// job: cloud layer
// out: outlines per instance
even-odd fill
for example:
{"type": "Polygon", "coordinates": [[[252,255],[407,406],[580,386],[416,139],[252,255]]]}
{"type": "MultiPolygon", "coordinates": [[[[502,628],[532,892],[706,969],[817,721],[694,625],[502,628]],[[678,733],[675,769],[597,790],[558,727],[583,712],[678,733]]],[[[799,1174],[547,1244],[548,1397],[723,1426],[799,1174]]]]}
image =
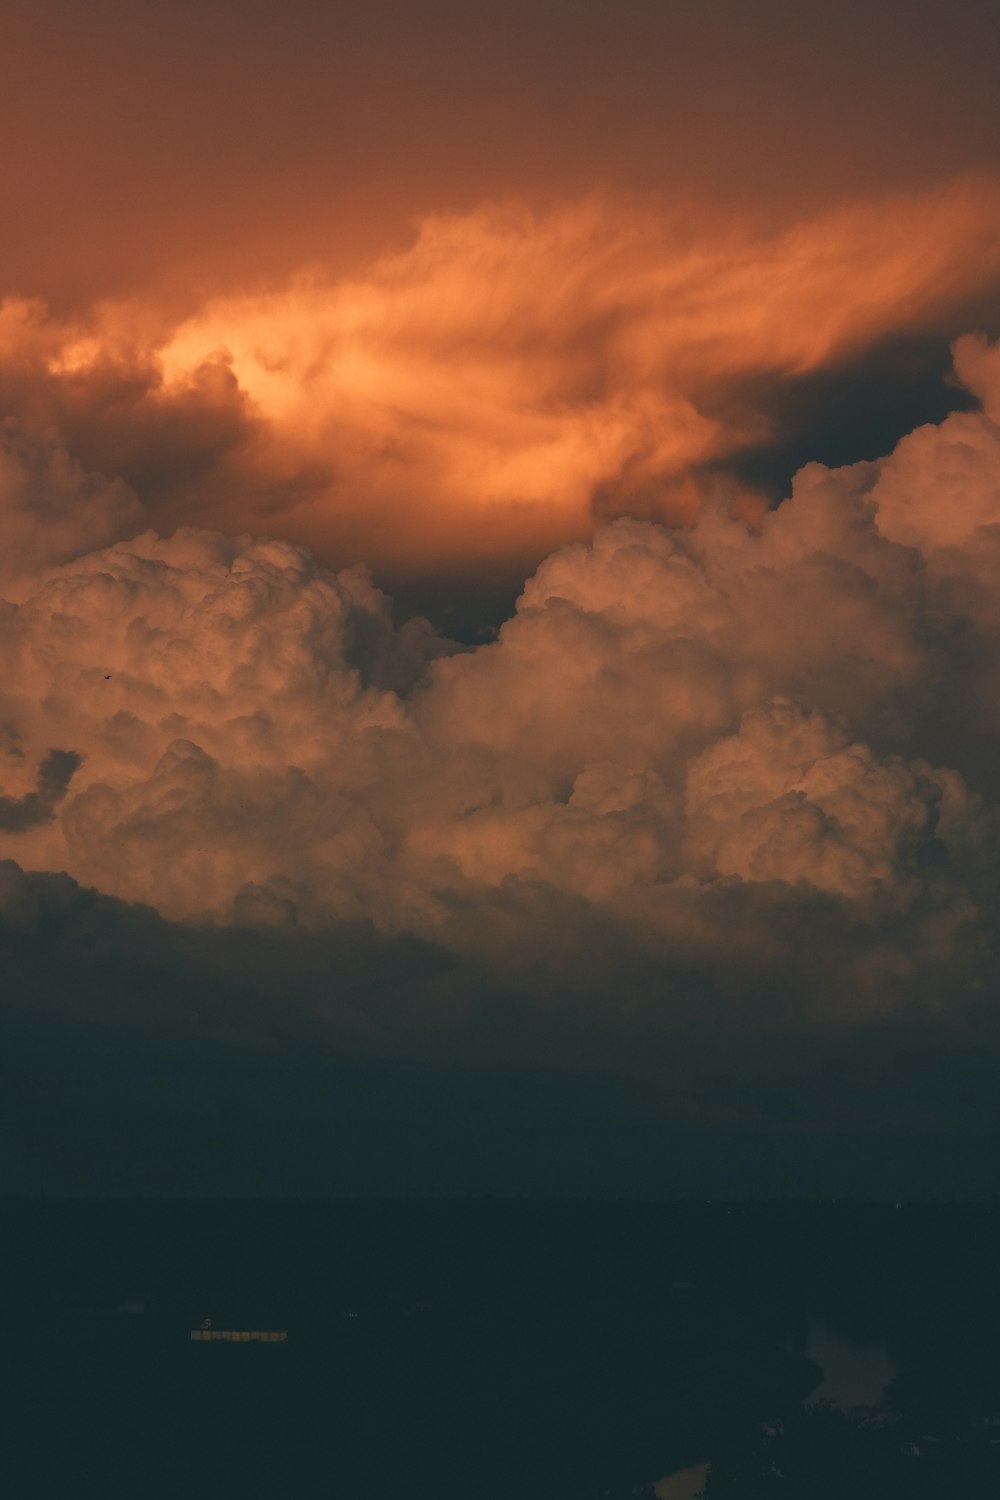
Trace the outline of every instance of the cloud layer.
{"type": "Polygon", "coordinates": [[[201,1139],[252,1136],[264,1072],[291,1113],[284,1059],[309,1055],[318,1114],[346,1142],[375,1137],[401,1094],[449,1097],[458,1137],[470,1098],[531,1140],[534,1104],[686,1130],[942,1129],[1000,1127],[997,938],[1000,686],[1000,165],[999,12],[979,1],[826,5],[513,0],[490,11],[453,0],[207,1],[39,0],[7,18],[0,58],[0,129],[7,145],[0,219],[0,906],[0,1110],[31,1096],[41,1156],[54,1132],[45,1057],[95,1133],[65,1132],[68,1182],[85,1181],[108,1136],[99,1063],[89,1075],[73,1049],[147,1057],[118,1071],[136,1181],[143,1181],[142,1101],[173,1095],[160,1138],[194,1139],[186,1088],[205,1101],[201,1139]],[[228,1134],[206,1126],[240,1055],[254,1060],[228,1134]],[[326,1105],[341,1087],[360,1101],[353,1124],[326,1105]],[[212,1046],[211,1082],[193,1081],[212,1046]]]}
{"type": "Polygon", "coordinates": [[[973,336],[955,346],[956,369],[984,406],[912,432],[884,459],[833,471],[811,464],[798,475],[790,499],[751,526],[716,504],[680,530],[626,518],[552,554],[534,574],[495,642],[460,650],[418,620],[397,627],[387,600],[360,567],[332,573],[296,544],[184,530],[165,540],[150,532],[83,552],[81,539],[135,523],[134,500],[120,484],[86,475],[52,442],[4,428],[1,523],[12,537],[2,685],[4,853],[24,868],[59,871],[124,901],[147,903],[173,922],[317,934],[359,922],[386,941],[419,940],[460,964],[468,994],[504,991],[553,1018],[572,994],[581,1033],[621,1029],[621,1045],[723,1016],[731,1034],[872,1025],[908,1006],[966,1015],[993,982],[997,886],[998,592],[1000,561],[1000,352],[973,336]],[[18,550],[27,496],[33,495],[31,548],[18,550]]]}
{"type": "Polygon", "coordinates": [[[8,1015],[89,1015],[267,1050],[278,1038],[358,1056],[599,1076],[645,1117],[716,1126],[961,1120],[967,1103],[941,1058],[993,1057],[999,850],[1000,347],[969,333],[953,346],[958,411],[908,433],[883,457],[838,468],[808,463],[775,509],[739,487],[728,465],[767,429],[775,383],[827,368],[890,331],[921,324],[989,280],[1000,233],[1000,202],[978,184],[898,204],[829,215],[777,239],[684,240],[648,214],[616,221],[599,202],[546,218],[501,209],[428,223],[411,251],[379,263],[363,285],[304,279],[286,291],[210,303],[184,325],[121,304],[71,322],[15,301],[0,316],[0,660],[0,934],[17,969],[8,1015]],[[471,570],[519,550],[543,553],[508,620],[473,648],[395,610],[363,560],[424,570],[452,557],[471,570]],[[134,974],[123,999],[107,974],[134,974]],[[136,945],[159,956],[135,969],[136,945]]]}

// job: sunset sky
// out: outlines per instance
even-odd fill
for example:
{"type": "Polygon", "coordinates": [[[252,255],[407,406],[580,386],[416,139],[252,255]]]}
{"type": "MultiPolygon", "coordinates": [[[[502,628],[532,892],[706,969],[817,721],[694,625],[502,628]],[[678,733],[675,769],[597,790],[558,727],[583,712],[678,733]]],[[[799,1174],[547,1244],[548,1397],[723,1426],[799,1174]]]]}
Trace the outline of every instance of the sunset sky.
{"type": "Polygon", "coordinates": [[[4,8],[0,77],[0,696],[1,1190],[23,1192],[951,1193],[1000,1189],[1000,94],[1000,14],[989,4],[517,0],[500,7],[415,0],[41,0],[4,8]]]}

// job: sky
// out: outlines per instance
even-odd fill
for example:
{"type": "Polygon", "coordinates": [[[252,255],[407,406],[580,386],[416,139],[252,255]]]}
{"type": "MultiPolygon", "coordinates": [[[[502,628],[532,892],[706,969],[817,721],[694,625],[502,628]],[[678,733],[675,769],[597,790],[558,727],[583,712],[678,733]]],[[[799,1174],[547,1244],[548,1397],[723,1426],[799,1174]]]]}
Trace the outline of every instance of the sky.
{"type": "Polygon", "coordinates": [[[916,1196],[996,1191],[1000,1101],[1000,671],[1000,19],[987,4],[644,3],[356,4],[41,0],[2,8],[0,235],[0,1024],[0,1191],[26,1193],[479,1193],[916,1196]]]}

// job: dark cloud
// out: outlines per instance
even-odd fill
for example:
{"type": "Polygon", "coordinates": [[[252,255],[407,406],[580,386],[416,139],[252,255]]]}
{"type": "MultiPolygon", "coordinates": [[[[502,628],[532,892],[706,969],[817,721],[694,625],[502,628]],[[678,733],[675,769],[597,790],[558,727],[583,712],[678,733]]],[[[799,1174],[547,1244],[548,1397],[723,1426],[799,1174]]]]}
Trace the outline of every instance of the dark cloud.
{"type": "Polygon", "coordinates": [[[795,1022],[802,998],[793,976],[736,997],[708,975],[646,961],[620,946],[618,979],[544,995],[515,990],[439,949],[349,926],[312,935],[258,927],[224,931],[167,924],[153,912],[80,888],[64,876],[22,873],[8,862],[0,866],[0,936],[6,980],[0,1012],[0,1112],[9,1149],[0,1158],[0,1183],[7,1192],[298,1193],[302,1192],[789,1193],[981,1192],[995,1187],[995,1140],[1000,1137],[1000,1030],[982,992],[950,993],[947,1017],[911,1005],[884,1021],[816,1028],[795,1022]],[[658,1004],[668,986],[688,997],[678,1014],[658,1004]]]}
{"type": "MultiPolygon", "coordinates": [[[[928,333],[917,336],[894,336],[877,343],[872,349],[814,372],[798,375],[749,394],[749,399],[767,410],[772,430],[767,440],[735,454],[727,465],[713,471],[721,480],[727,473],[779,503],[786,497],[796,471],[813,461],[834,467],[881,457],[916,426],[943,421],[951,412],[974,410],[976,398],[960,385],[942,380],[941,373],[950,364],[949,337],[928,333]]],[[[956,315],[956,326],[985,328],[995,337],[1000,333],[1000,306],[984,306],[956,315]]]]}
{"type": "Polygon", "coordinates": [[[42,760],[37,773],[35,790],[19,798],[0,795],[0,832],[14,833],[27,831],[52,820],[59,802],[65,797],[74,773],[82,763],[82,757],[71,751],[52,749],[42,760]]]}

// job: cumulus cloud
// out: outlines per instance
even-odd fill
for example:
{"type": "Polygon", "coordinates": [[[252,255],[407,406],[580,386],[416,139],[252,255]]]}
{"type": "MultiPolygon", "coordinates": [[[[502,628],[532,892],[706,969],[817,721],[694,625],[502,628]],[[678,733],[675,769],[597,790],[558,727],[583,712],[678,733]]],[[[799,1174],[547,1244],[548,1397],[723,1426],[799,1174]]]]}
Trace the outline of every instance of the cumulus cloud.
{"type": "MultiPolygon", "coordinates": [[[[58,870],[120,897],[147,902],[174,920],[317,926],[350,919],[554,978],[592,963],[587,924],[623,933],[648,956],[763,974],[782,960],[766,927],[784,905],[807,930],[833,902],[856,934],[832,967],[872,965],[871,1005],[929,958],[962,966],[978,951],[994,900],[996,774],[981,752],[995,738],[995,552],[988,540],[1000,517],[995,415],[986,408],[910,434],[885,460],[832,471],[812,464],[798,476],[791,498],[754,528],[713,506],[691,527],[674,530],[624,519],[546,559],[494,642],[457,652],[418,620],[397,629],[387,600],[358,567],[331,574],[300,546],[186,530],[164,540],[149,532],[44,567],[3,617],[8,764],[26,780],[9,798],[7,849],[21,864],[58,870]],[[58,738],[74,757],[49,768],[35,791],[26,779],[58,738]],[[960,695],[969,721],[929,733],[960,695]]],[[[997,350],[965,341],[956,353],[988,398],[997,350]]],[[[56,486],[54,509],[77,503],[56,486]]]]}
{"type": "Polygon", "coordinates": [[[932,851],[947,774],[895,759],[879,760],[866,745],[851,744],[828,721],[790,705],[780,704],[745,714],[739,733],[717,742],[690,763],[687,784],[690,862],[711,873],[758,881],[807,882],[820,891],[860,900],[882,890],[903,901],[919,887],[920,864],[932,851]]]}

